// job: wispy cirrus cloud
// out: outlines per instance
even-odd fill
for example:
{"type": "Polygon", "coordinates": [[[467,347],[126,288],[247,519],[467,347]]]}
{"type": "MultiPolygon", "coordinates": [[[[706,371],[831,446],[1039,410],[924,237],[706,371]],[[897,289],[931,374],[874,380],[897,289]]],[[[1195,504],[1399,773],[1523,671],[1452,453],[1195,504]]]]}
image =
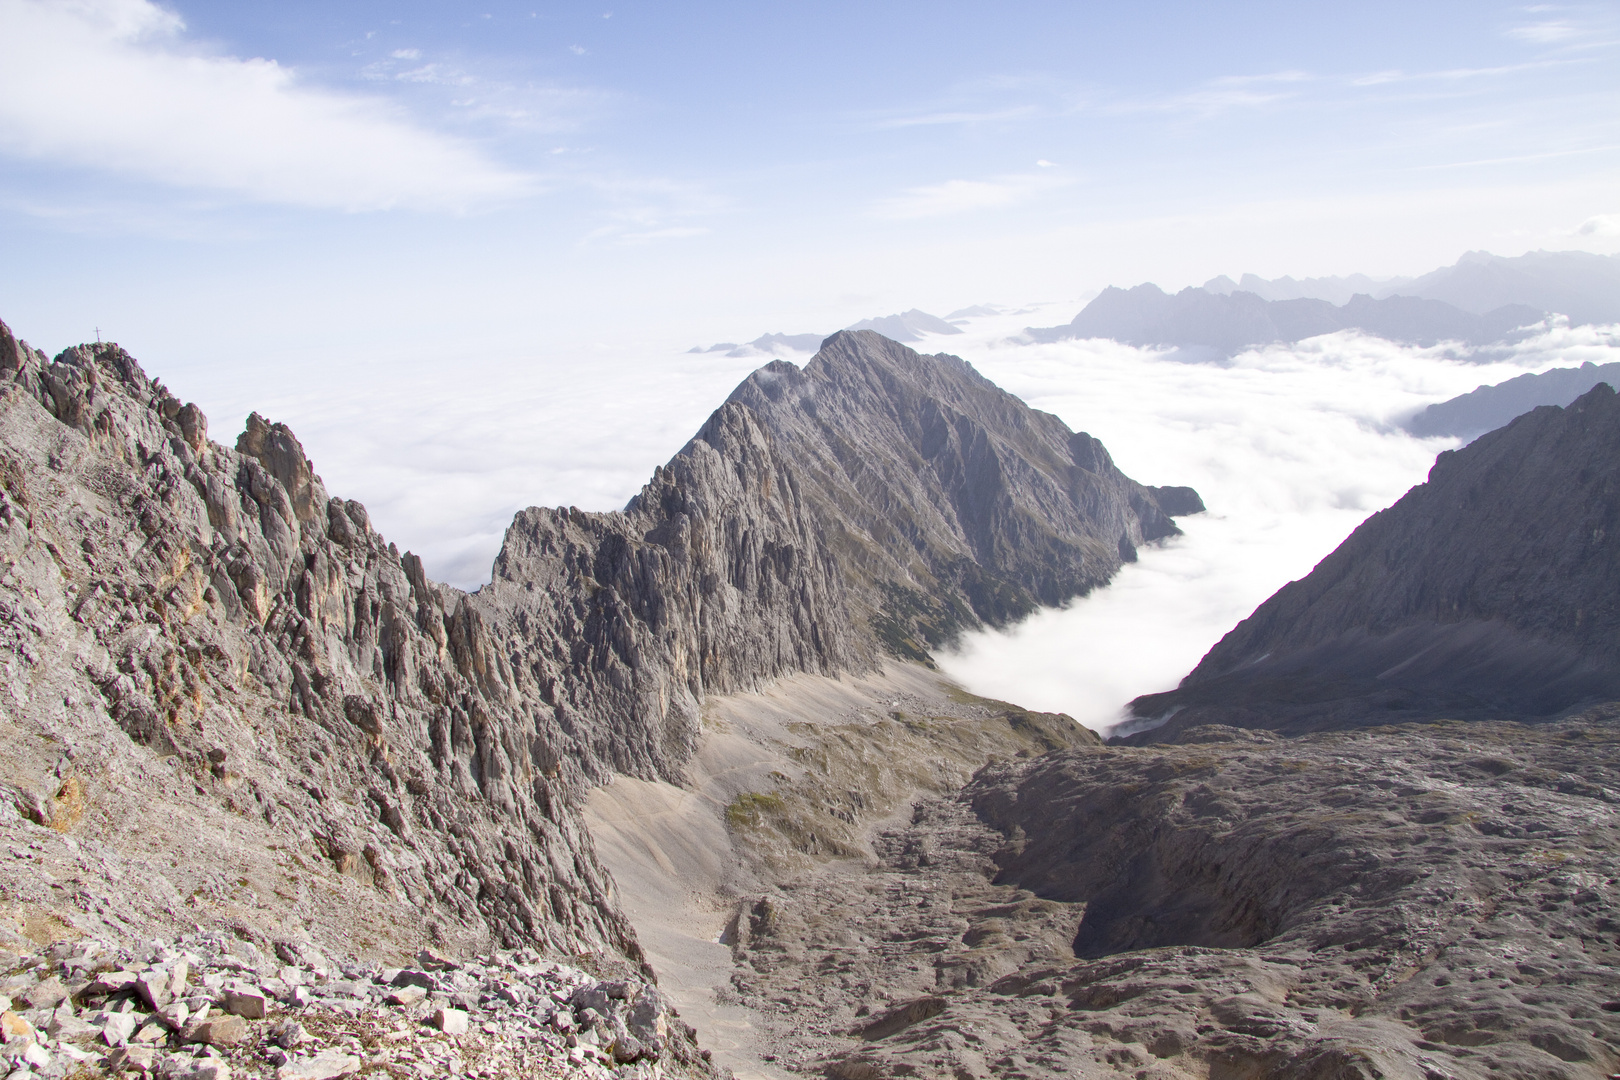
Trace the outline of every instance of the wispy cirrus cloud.
{"type": "Polygon", "coordinates": [[[274,60],[215,55],[186,39],[183,19],[148,0],[0,0],[0,151],[20,158],[265,203],[356,211],[402,208],[454,212],[525,197],[537,188],[531,177],[497,163],[472,143],[424,127],[386,101],[314,86],[274,60]]]}
{"type": "Polygon", "coordinates": [[[1045,192],[1072,182],[1068,178],[1049,172],[1056,167],[1047,162],[1041,173],[1005,175],[985,180],[954,179],[934,184],[916,186],[879,201],[872,209],[873,216],[894,220],[910,220],[951,216],[970,212],[1008,207],[1024,202],[1045,192]]]}
{"type": "Polygon", "coordinates": [[[1620,44],[1620,21],[1612,8],[1605,5],[1593,6],[1538,5],[1525,9],[1525,14],[1543,17],[1527,22],[1507,26],[1502,31],[1503,36],[1533,46],[1540,46],[1554,53],[1585,50],[1620,44]]]}
{"type": "Polygon", "coordinates": [[[1269,105],[1297,96],[1296,86],[1310,80],[1311,76],[1299,69],[1268,73],[1219,77],[1185,91],[1161,97],[1114,103],[1104,110],[1110,112],[1186,112],[1201,115],[1208,115],[1269,105]]]}
{"type": "Polygon", "coordinates": [[[580,181],[609,202],[605,223],[587,232],[578,243],[587,247],[601,244],[636,245],[691,238],[711,233],[711,226],[701,223],[727,209],[726,202],[705,186],[662,178],[582,177],[580,181]]]}
{"type": "Polygon", "coordinates": [[[1583,35],[1583,29],[1565,20],[1553,20],[1513,27],[1506,30],[1507,36],[1533,44],[1559,44],[1570,41],[1583,35]]]}
{"type": "Polygon", "coordinates": [[[1443,69],[1423,72],[1409,72],[1390,70],[1369,73],[1351,79],[1351,86],[1363,87],[1402,83],[1441,82],[1459,82],[1507,77],[1550,68],[1589,62],[1584,59],[1548,59],[1488,67],[1443,69]]]}
{"type": "Polygon", "coordinates": [[[950,125],[972,125],[1011,121],[1036,117],[1042,111],[1035,105],[1016,105],[1007,107],[979,109],[952,109],[919,112],[880,118],[872,121],[872,126],[878,130],[950,125]]]}

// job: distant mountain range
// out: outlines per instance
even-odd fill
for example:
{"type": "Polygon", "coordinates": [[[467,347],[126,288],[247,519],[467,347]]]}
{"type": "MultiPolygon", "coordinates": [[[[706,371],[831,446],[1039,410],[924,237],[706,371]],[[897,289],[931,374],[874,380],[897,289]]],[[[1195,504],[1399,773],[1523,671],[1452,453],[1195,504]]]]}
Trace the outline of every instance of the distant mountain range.
{"type": "Polygon", "coordinates": [[[958,326],[915,308],[903,313],[863,320],[845,328],[852,331],[873,330],[893,340],[903,342],[920,341],[924,333],[941,334],[959,334],[963,332],[958,326]]]}
{"type": "Polygon", "coordinates": [[[1255,345],[1293,342],[1350,328],[1402,343],[1429,345],[1448,340],[1477,346],[1510,338],[1514,331],[1555,314],[1567,317],[1572,325],[1620,322],[1620,258],[1580,252],[1535,252],[1512,259],[1471,251],[1454,264],[1414,279],[1375,280],[1364,276],[1265,280],[1246,273],[1239,283],[1223,276],[1172,295],[1149,283],[1126,290],[1110,286],[1065,326],[1027,329],[1026,334],[1035,341],[1104,337],[1131,344],[1203,349],[1225,356],[1255,345]]]}
{"type": "Polygon", "coordinates": [[[1456,436],[1471,439],[1502,426],[1534,408],[1546,405],[1566,407],[1601,382],[1620,387],[1620,363],[1597,365],[1587,362],[1576,368],[1559,368],[1536,374],[1522,375],[1498,384],[1482,386],[1473,391],[1427,407],[1404,424],[1407,431],[1419,436],[1456,436]]]}
{"type": "Polygon", "coordinates": [[[1268,301],[1303,299],[1325,300],[1336,305],[1344,305],[1357,294],[1376,296],[1386,295],[1388,290],[1411,282],[1411,278],[1374,279],[1362,274],[1339,277],[1308,278],[1297,280],[1289,276],[1268,280],[1246,272],[1237,282],[1224,275],[1209,280],[1203,286],[1204,291],[1219,295],[1230,295],[1236,292],[1248,292],[1268,301]]]}
{"type": "MultiPolygon", "coordinates": [[[[915,308],[905,312],[862,320],[845,328],[850,331],[873,330],[892,340],[903,342],[922,341],[924,334],[962,334],[962,329],[950,322],[915,308]]],[[[794,334],[768,333],[747,343],[741,344],[729,342],[693,347],[688,353],[722,352],[731,357],[768,356],[782,356],[792,353],[815,353],[828,335],[814,333],[794,334]]],[[[996,309],[983,307],[951,313],[953,318],[964,318],[979,314],[993,313],[996,309]]]]}
{"type": "Polygon", "coordinates": [[[1478,316],[1441,301],[1399,295],[1378,299],[1361,293],[1342,306],[1314,298],[1267,301],[1248,291],[1221,295],[1190,287],[1172,295],[1149,283],[1126,290],[1109,286],[1067,325],[1026,331],[1036,341],[1106,338],[1138,346],[1165,345],[1204,348],[1226,356],[1256,345],[1294,342],[1347,329],[1360,330],[1388,340],[1424,345],[1453,340],[1477,346],[1504,339],[1518,328],[1538,323],[1545,317],[1542,311],[1526,305],[1508,305],[1478,316]]]}
{"type": "Polygon", "coordinates": [[[1555,252],[1538,251],[1514,258],[1497,257],[1486,252],[1468,252],[1454,266],[1438,269],[1401,286],[1399,293],[1445,302],[1479,315],[1507,304],[1522,304],[1568,317],[1572,326],[1620,322],[1620,256],[1606,256],[1577,251],[1555,252]]]}
{"type": "Polygon", "coordinates": [[[707,347],[695,346],[688,353],[703,353],[722,352],[731,357],[765,356],[780,356],[794,352],[815,353],[826,335],[811,333],[797,334],[767,333],[747,343],[722,342],[707,347]]]}

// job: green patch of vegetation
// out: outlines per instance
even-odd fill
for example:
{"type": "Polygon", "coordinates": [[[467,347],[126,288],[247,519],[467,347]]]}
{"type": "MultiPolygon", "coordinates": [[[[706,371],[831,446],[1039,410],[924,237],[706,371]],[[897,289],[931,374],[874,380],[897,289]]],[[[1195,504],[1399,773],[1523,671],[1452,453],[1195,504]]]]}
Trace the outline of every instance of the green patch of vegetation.
{"type": "Polygon", "coordinates": [[[950,645],[958,639],[963,631],[978,625],[978,620],[967,607],[954,597],[941,600],[915,589],[892,582],[880,582],[880,587],[884,598],[880,612],[872,619],[872,629],[886,650],[898,658],[912,660],[933,668],[932,651],[950,645]]]}
{"type": "Polygon", "coordinates": [[[781,797],[773,793],[742,792],[727,807],[725,815],[728,825],[736,829],[748,827],[756,828],[765,824],[766,814],[780,814],[786,807],[781,797]]]}

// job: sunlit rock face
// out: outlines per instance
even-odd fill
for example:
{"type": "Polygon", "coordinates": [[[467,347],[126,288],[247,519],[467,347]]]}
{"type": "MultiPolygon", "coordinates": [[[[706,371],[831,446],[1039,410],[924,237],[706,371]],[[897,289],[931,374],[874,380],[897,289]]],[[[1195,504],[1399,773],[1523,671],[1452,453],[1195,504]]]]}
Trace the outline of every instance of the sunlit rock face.
{"type": "Polygon", "coordinates": [[[846,579],[857,621],[866,620],[890,651],[919,658],[968,627],[1005,624],[1043,605],[1056,605],[1106,582],[1143,544],[1180,533],[1169,515],[1200,512],[1204,506],[1192,489],[1157,489],[1138,484],[1120,472],[1100,442],[1001,390],[958,357],[922,355],[869,331],[835,333],[804,370],[779,360],[757,371],[729,399],[753,413],[797,471],[800,497],[846,579]]]}
{"type": "Polygon", "coordinates": [[[524,941],[559,951],[641,956],[574,808],[586,789],[618,773],[678,781],[697,744],[704,696],[755,687],[786,674],[871,670],[885,649],[918,654],[959,627],[999,622],[1102,583],[1138,545],[1175,531],[1152,491],[1120,476],[1099,444],[1006,395],[954,357],[924,357],[869,332],[836,335],[806,371],[773,364],[746,382],[620,514],[531,508],[513,521],[489,586],[472,595],[428,580],[420,560],[378,536],[361,504],[330,496],[291,430],[253,415],[232,448],[210,440],[202,412],[176,398],[117,345],[78,346],[52,360],[0,331],[0,535],[6,567],[0,594],[13,663],[6,665],[13,804],[36,821],[55,821],[63,798],[111,844],[128,831],[161,836],[164,820],[221,820],[150,871],[148,896],[118,905],[133,932],[195,921],[179,900],[226,868],[262,901],[231,916],[268,939],[291,913],[335,948],[361,923],[378,950],[390,943],[524,941]]]}

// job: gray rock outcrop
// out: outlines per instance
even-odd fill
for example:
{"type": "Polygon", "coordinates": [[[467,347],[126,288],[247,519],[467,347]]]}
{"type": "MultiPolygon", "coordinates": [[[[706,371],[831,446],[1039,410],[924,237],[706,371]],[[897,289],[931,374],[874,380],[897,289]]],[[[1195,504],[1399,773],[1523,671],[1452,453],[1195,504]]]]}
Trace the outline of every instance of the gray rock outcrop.
{"type": "MultiPolygon", "coordinates": [[[[113,923],[107,934],[165,932],[209,916],[269,943],[294,917],[328,949],[363,924],[374,951],[433,941],[464,949],[491,942],[536,944],[556,953],[641,957],[576,811],[585,789],[618,773],[678,782],[695,747],[704,695],[754,688],[786,674],[870,670],[885,647],[918,655],[963,627],[1000,622],[1103,583],[1140,544],[1176,531],[1154,492],[1120,475],[1099,444],[1006,395],[954,357],[923,357],[869,332],[836,335],[806,371],[775,363],[752,376],[620,514],[532,508],[513,520],[489,586],[472,595],[429,581],[420,560],[379,537],[360,504],[330,496],[291,430],[253,414],[232,449],[211,441],[201,410],[181,402],[116,345],[77,346],[50,361],[0,328],[0,628],[6,647],[0,693],[12,734],[2,745],[7,811],[80,836],[76,867],[106,868],[69,916],[113,923]],[[171,820],[201,822],[189,844],[158,842],[171,820]],[[119,866],[113,850],[150,853],[119,866]]],[[[1164,498],[1188,512],[1197,496],[1181,488],[1164,498]]]]}
{"type": "Polygon", "coordinates": [[[379,537],[360,504],[330,497],[290,430],[252,415],[234,450],[209,440],[201,411],[183,404],[116,345],[79,346],[50,361],[3,331],[0,338],[0,620],[8,736],[0,750],[14,813],[77,836],[91,867],[121,848],[134,863],[106,863],[67,912],[107,934],[188,926],[206,914],[268,943],[289,916],[338,942],[363,923],[374,942],[523,940],[559,952],[640,955],[570,803],[570,771],[548,755],[557,721],[546,704],[521,698],[473,600],[425,580],[420,561],[379,537]],[[234,879],[257,900],[226,903],[234,879]]]}
{"type": "Polygon", "coordinates": [[[954,356],[922,356],[871,331],[836,333],[804,370],[782,362],[767,365],[745,380],[729,398],[755,415],[794,464],[805,509],[846,580],[855,622],[870,625],[890,652],[919,659],[966,628],[1005,624],[1043,605],[1056,605],[1106,582],[1140,545],[1180,533],[1170,514],[1197,513],[1204,505],[1190,488],[1157,489],[1138,484],[1120,472],[1100,442],[1017,400],[954,356]]]}

